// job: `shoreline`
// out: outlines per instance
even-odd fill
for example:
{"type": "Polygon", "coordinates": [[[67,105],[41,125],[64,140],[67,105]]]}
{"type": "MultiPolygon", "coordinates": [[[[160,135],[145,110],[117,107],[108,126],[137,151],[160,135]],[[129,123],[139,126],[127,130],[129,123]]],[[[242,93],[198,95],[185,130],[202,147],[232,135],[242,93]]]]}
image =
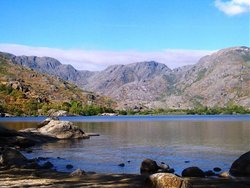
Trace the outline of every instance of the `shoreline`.
{"type": "MultiPolygon", "coordinates": [[[[87,173],[83,175],[79,176],[70,176],[70,173],[53,171],[54,170],[23,169],[19,168],[5,169],[1,167],[0,170],[0,179],[1,187],[6,188],[19,186],[20,187],[24,186],[25,187],[98,187],[102,188],[111,187],[118,187],[145,188],[149,188],[146,182],[149,176],[145,175],[123,174],[93,174],[87,173]]],[[[187,181],[188,181],[192,188],[207,188],[211,187],[222,188],[246,188],[250,186],[250,178],[232,178],[234,179],[226,178],[192,178],[182,178],[187,181]]]]}
{"type": "MultiPolygon", "coordinates": [[[[16,187],[16,185],[22,186],[35,187],[73,187],[71,186],[80,187],[142,187],[149,188],[147,181],[152,173],[146,175],[134,174],[108,174],[84,172],[73,176],[68,172],[61,172],[54,170],[49,167],[46,169],[44,165],[40,166],[38,165],[38,160],[34,159],[22,159],[26,162],[19,166],[21,164],[15,165],[17,157],[9,160],[14,164],[6,163],[8,165],[0,165],[0,181],[1,187],[16,187]]],[[[57,139],[42,135],[29,132],[19,132],[2,128],[0,130],[0,139],[3,141],[0,146],[1,150],[0,156],[3,158],[4,153],[6,149],[14,151],[15,156],[18,150],[9,148],[17,148],[16,146],[24,150],[36,145],[56,141],[57,139]],[[17,139],[14,143],[12,140],[17,139]]],[[[191,178],[189,177],[180,177],[176,176],[176,177],[188,182],[194,187],[223,187],[233,187],[244,188],[250,186],[250,178],[246,177],[238,178],[229,176],[225,177],[219,177],[211,176],[191,178]]],[[[166,174],[174,174],[163,172],[166,174]]],[[[18,154],[21,159],[20,155],[18,154]]]]}
{"type": "MultiPolygon", "coordinates": [[[[143,120],[147,121],[148,119],[157,120],[157,119],[161,121],[168,120],[209,120],[225,118],[223,120],[227,119],[232,120],[239,118],[243,118],[240,120],[249,121],[250,119],[250,114],[225,114],[203,115],[195,114],[197,115],[185,114],[186,115],[180,114],[174,114],[160,115],[162,114],[157,115],[153,114],[155,115],[129,115],[107,116],[101,116],[96,115],[92,116],[55,116],[61,120],[68,120],[74,122],[80,121],[81,122],[100,122],[108,119],[110,121],[125,121],[130,120],[137,121],[143,121],[143,120]],[[141,119],[137,120],[137,118],[141,119]]],[[[24,122],[40,122],[47,118],[50,118],[50,116],[12,116],[10,117],[0,117],[0,123],[3,122],[18,122],[21,120],[24,122]]]]}

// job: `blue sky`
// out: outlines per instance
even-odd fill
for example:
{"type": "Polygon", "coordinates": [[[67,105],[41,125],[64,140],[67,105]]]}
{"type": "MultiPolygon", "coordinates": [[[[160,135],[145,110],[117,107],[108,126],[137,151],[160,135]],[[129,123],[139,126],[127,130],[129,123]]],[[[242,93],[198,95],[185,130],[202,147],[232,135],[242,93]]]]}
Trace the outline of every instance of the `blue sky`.
{"type": "MultiPolygon", "coordinates": [[[[15,0],[1,0],[0,5],[1,9],[0,14],[0,50],[8,50],[14,54],[25,53],[23,47],[27,51],[27,55],[31,55],[29,49],[36,55],[35,48],[46,48],[46,53],[40,55],[53,55],[49,50],[72,50],[84,53],[93,52],[100,52],[118,53],[131,51],[141,53],[151,53],[162,52],[168,49],[189,50],[193,50],[205,52],[233,46],[249,46],[249,24],[250,20],[249,16],[250,4],[249,0],[16,0],[15,0]]],[[[74,60],[63,58],[63,62],[74,63],[74,60]]],[[[91,64],[91,60],[85,57],[85,61],[91,64]]],[[[80,60],[74,64],[83,63],[84,59],[80,60]]],[[[92,63],[98,66],[99,64],[93,61],[92,63]]],[[[105,68],[105,62],[100,64],[105,68]]]]}

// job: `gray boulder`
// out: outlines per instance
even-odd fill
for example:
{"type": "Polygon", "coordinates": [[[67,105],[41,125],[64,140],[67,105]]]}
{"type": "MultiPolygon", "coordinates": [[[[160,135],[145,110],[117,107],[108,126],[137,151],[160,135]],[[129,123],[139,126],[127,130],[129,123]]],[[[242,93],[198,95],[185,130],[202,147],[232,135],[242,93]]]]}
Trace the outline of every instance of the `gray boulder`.
{"type": "Polygon", "coordinates": [[[229,172],[232,176],[241,177],[249,177],[250,175],[250,151],[242,155],[236,160],[233,163],[231,167],[229,172]]]}
{"type": "Polygon", "coordinates": [[[187,180],[185,180],[173,174],[167,173],[155,173],[157,174],[150,175],[148,179],[147,179],[144,187],[147,188],[189,188],[191,187],[187,180]]]}
{"type": "Polygon", "coordinates": [[[80,128],[76,126],[71,122],[67,121],[51,120],[48,124],[38,129],[38,132],[41,134],[46,135],[60,139],[81,138],[89,138],[89,136],[84,133],[80,128]]]}

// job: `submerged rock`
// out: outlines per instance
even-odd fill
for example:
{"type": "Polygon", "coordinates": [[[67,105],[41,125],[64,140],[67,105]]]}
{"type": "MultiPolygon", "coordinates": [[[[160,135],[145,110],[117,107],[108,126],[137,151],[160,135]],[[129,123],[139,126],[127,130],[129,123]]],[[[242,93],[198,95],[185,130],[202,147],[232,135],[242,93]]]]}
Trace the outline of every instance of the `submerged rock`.
{"type": "Polygon", "coordinates": [[[140,170],[141,174],[149,174],[156,173],[158,171],[159,167],[156,162],[156,161],[149,159],[144,159],[141,164],[140,170]]]}
{"type": "Polygon", "coordinates": [[[66,167],[68,169],[72,169],[73,167],[73,165],[69,164],[67,164],[66,167]]]}
{"type": "Polygon", "coordinates": [[[121,163],[117,166],[124,167],[126,165],[123,163],[121,163]]]}
{"type": "Polygon", "coordinates": [[[38,129],[38,132],[44,135],[46,135],[60,139],[81,138],[89,138],[89,136],[84,133],[80,128],[76,126],[71,122],[67,121],[51,120],[48,124],[38,129]]]}
{"type": "Polygon", "coordinates": [[[42,168],[46,169],[50,169],[53,168],[54,165],[50,162],[48,161],[42,165],[42,168]]]}
{"type": "Polygon", "coordinates": [[[185,169],[182,171],[182,176],[185,177],[205,177],[205,173],[199,168],[197,167],[189,167],[185,169]]]}
{"type": "Polygon", "coordinates": [[[234,176],[243,177],[249,177],[250,175],[250,151],[242,155],[236,160],[233,163],[230,169],[229,173],[234,176]]]}
{"type": "Polygon", "coordinates": [[[150,175],[148,179],[147,179],[144,187],[147,188],[189,188],[190,186],[187,180],[185,180],[173,174],[165,173],[155,173],[157,174],[150,175]]]}
{"type": "Polygon", "coordinates": [[[217,167],[216,166],[213,170],[216,172],[220,172],[221,170],[221,168],[217,167]]]}

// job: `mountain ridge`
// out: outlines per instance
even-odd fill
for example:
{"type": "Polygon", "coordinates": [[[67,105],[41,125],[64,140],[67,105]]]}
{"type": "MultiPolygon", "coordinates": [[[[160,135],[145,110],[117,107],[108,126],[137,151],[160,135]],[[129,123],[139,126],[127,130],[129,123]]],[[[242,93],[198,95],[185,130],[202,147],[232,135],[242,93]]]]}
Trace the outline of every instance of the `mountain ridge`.
{"type": "MultiPolygon", "coordinates": [[[[202,57],[196,64],[179,67],[172,70],[164,64],[153,61],[140,62],[123,65],[112,65],[101,71],[92,72],[90,71],[80,71],[69,65],[64,65],[54,59],[38,59],[31,59],[31,63],[26,60],[26,66],[30,67],[34,64],[48,68],[43,68],[32,67],[37,70],[46,73],[58,76],[63,79],[74,83],[85,90],[96,92],[102,95],[109,96],[118,101],[120,108],[124,108],[136,106],[142,106],[148,108],[169,108],[180,109],[193,108],[197,106],[224,106],[233,101],[237,104],[245,107],[250,108],[248,83],[250,84],[248,74],[249,76],[250,48],[243,46],[239,46],[220,50],[210,55],[202,57]]],[[[11,58],[18,64],[22,64],[27,57],[15,56],[11,58]]]]}
{"type": "Polygon", "coordinates": [[[84,91],[80,89],[75,85],[64,80],[58,77],[42,73],[15,63],[8,54],[4,56],[0,55],[0,116],[4,113],[9,113],[13,115],[50,115],[49,111],[63,110],[72,115],[77,115],[85,112],[88,110],[93,112],[93,109],[83,109],[82,106],[89,106],[89,108],[97,108],[101,110],[111,108],[115,103],[108,98],[103,97],[91,92],[84,91]]]}

